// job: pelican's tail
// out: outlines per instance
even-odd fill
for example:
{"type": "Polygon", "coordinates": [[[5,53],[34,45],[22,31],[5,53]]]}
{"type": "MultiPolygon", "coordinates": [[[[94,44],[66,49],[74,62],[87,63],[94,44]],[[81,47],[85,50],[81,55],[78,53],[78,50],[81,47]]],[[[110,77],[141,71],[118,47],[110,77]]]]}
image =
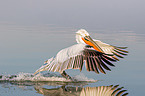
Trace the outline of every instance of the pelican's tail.
{"type": "Polygon", "coordinates": [[[44,66],[43,64],[39,69],[35,71],[34,75],[38,73],[39,72],[49,70],[47,68],[51,63],[54,59],[54,57],[53,57],[49,59],[44,62],[44,66]]]}

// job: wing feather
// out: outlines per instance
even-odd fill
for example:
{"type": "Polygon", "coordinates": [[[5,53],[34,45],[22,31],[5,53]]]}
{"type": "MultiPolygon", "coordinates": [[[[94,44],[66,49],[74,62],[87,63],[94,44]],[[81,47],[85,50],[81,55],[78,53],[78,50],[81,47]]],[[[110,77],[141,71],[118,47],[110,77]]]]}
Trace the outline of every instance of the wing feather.
{"type": "Polygon", "coordinates": [[[72,60],[71,68],[74,69],[75,59],[75,57],[73,57],[73,62],[72,60]]]}
{"type": "Polygon", "coordinates": [[[111,52],[118,57],[123,58],[124,58],[124,57],[115,52],[111,52]]]}
{"type": "Polygon", "coordinates": [[[102,42],[100,40],[94,40],[100,47],[102,49],[105,54],[112,54],[113,55],[112,58],[114,58],[115,60],[119,60],[117,57],[123,58],[123,56],[121,56],[121,55],[127,55],[126,53],[128,53],[129,52],[123,49],[126,49],[127,47],[116,47],[116,46],[114,46],[102,42]],[[121,55],[118,55],[121,54],[121,55]],[[117,55],[115,56],[115,55],[117,55]],[[118,56],[116,57],[116,56],[118,56]]]}
{"type": "Polygon", "coordinates": [[[76,66],[76,57],[74,57],[74,61],[73,68],[74,70],[76,66]]]}
{"type": "Polygon", "coordinates": [[[107,64],[111,66],[116,66],[114,65],[105,58],[102,56],[101,59],[107,64]]]}
{"type": "Polygon", "coordinates": [[[72,56],[69,60],[67,68],[68,70],[70,68],[72,60],[72,56]]]}
{"type": "Polygon", "coordinates": [[[115,49],[114,50],[115,52],[120,54],[123,55],[127,55],[127,54],[115,49]]]}
{"type": "Polygon", "coordinates": [[[80,55],[78,55],[77,58],[77,63],[76,68],[79,68],[80,62],[80,55]]]}
{"type": "Polygon", "coordinates": [[[76,68],[80,67],[78,66],[79,62],[78,63],[79,59],[79,55],[78,54],[75,58],[75,68],[76,68]]]}
{"type": "Polygon", "coordinates": [[[81,72],[83,66],[84,60],[84,58],[81,54],[80,57],[80,65],[79,66],[81,72]]]}
{"type": "Polygon", "coordinates": [[[94,71],[99,74],[99,73],[98,69],[96,65],[98,62],[95,61],[95,58],[92,58],[93,62],[94,62],[93,67],[94,65],[94,71]]]}
{"type": "Polygon", "coordinates": [[[91,59],[91,57],[88,57],[90,69],[90,71],[94,71],[93,64],[94,64],[91,59]]]}
{"type": "Polygon", "coordinates": [[[86,67],[87,71],[90,71],[90,67],[92,66],[89,66],[89,61],[87,56],[86,59],[86,67]]]}
{"type": "Polygon", "coordinates": [[[93,63],[92,65],[95,72],[98,73],[99,73],[98,70],[97,65],[96,67],[96,63],[94,59],[95,58],[91,58],[91,59],[93,63]]]}
{"type": "Polygon", "coordinates": [[[104,68],[107,70],[111,71],[111,70],[108,66],[104,64],[104,61],[103,63],[100,57],[101,56],[98,56],[98,61],[99,59],[100,63],[103,67],[104,68]]]}
{"type": "Polygon", "coordinates": [[[124,50],[123,50],[119,47],[114,47],[115,49],[123,52],[128,53],[128,51],[124,50]]]}
{"type": "Polygon", "coordinates": [[[101,72],[105,74],[106,74],[106,73],[101,66],[99,61],[98,58],[93,59],[97,62],[96,65],[97,67],[100,71],[101,72]]]}

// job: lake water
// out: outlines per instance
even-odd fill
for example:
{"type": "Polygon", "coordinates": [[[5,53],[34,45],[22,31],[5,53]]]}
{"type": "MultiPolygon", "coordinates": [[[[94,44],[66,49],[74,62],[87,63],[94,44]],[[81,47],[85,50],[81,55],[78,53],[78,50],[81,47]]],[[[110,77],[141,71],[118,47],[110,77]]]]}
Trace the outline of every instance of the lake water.
{"type": "Polygon", "coordinates": [[[145,15],[144,8],[145,0],[87,0],[1,0],[0,7],[0,96],[44,96],[42,95],[49,96],[80,96],[78,95],[84,96],[84,94],[95,93],[99,92],[103,94],[103,90],[111,88],[124,94],[128,94],[128,96],[143,96],[145,93],[144,89],[145,83],[145,49],[145,15]],[[75,78],[80,82],[71,82],[61,77],[59,73],[44,72],[35,76],[33,74],[43,63],[46,60],[51,57],[56,55],[58,51],[62,49],[70,46],[76,44],[75,37],[75,32],[82,28],[86,29],[90,33],[91,37],[102,41],[109,44],[119,46],[127,46],[128,48],[129,54],[119,61],[114,63],[116,67],[110,67],[112,71],[107,71],[106,74],[97,74],[93,72],[87,72],[84,66],[81,72],[78,70],[67,70],[67,73],[74,78],[75,78]],[[97,91],[102,89],[102,91],[97,91]]]}
{"type": "Polygon", "coordinates": [[[144,57],[145,52],[144,47],[145,49],[145,34],[142,32],[138,32],[135,30],[119,29],[112,28],[112,29],[92,28],[85,29],[90,33],[91,37],[113,45],[120,46],[127,46],[128,48],[129,54],[119,61],[115,63],[116,67],[111,67],[112,70],[106,74],[97,74],[93,72],[87,72],[84,67],[82,71],[76,70],[67,70],[67,73],[81,81],[76,83],[67,81],[58,74],[60,73],[52,73],[46,72],[34,78],[32,75],[43,63],[46,60],[51,57],[56,55],[59,50],[70,46],[76,44],[75,37],[75,32],[80,29],[75,28],[50,25],[42,24],[44,25],[21,25],[5,23],[1,23],[0,26],[0,85],[0,96],[18,96],[16,95],[27,96],[25,95],[32,96],[32,95],[39,96],[45,95],[52,96],[61,94],[61,96],[66,95],[75,96],[79,96],[83,90],[83,89],[88,87],[92,88],[96,87],[101,86],[119,85],[119,87],[125,87],[121,90],[127,90],[126,93],[129,93],[128,96],[143,96],[145,93],[144,89],[145,83],[145,61],[144,57]],[[47,80],[57,80],[61,82],[47,82],[47,80]],[[90,81],[88,82],[80,82],[83,81],[90,81]],[[33,82],[30,80],[34,80],[33,82]]]}

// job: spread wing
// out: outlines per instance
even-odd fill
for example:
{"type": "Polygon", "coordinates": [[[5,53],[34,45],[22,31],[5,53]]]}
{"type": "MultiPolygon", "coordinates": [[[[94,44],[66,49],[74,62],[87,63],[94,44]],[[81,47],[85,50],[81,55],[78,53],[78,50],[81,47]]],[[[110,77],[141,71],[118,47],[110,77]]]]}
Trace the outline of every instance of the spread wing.
{"type": "MultiPolygon", "coordinates": [[[[55,58],[48,59],[47,63],[38,69],[34,74],[35,74],[42,71],[46,71],[46,70],[54,72],[58,72],[62,73],[64,70],[69,69],[79,69],[81,72],[83,64],[85,64],[87,71],[93,71],[97,73],[101,73],[100,72],[105,74],[106,73],[105,70],[112,70],[108,67],[111,66],[115,66],[111,63],[117,61],[116,59],[112,58],[113,57],[106,55],[111,53],[107,52],[106,53],[106,54],[99,52],[93,49],[88,47],[87,45],[83,44],[76,44],[72,46],[61,50],[62,51],[59,51],[55,58]]],[[[103,46],[108,46],[102,44],[101,48],[104,48],[105,51],[105,47],[103,46]]],[[[112,50],[110,46],[111,51],[112,50]]]]}
{"type": "Polygon", "coordinates": [[[83,65],[84,59],[83,51],[86,45],[84,44],[76,44],[74,45],[69,47],[61,50],[58,52],[55,58],[51,58],[49,59],[45,62],[46,64],[42,66],[37,70],[36,71],[34,74],[35,74],[42,71],[47,71],[58,72],[62,73],[64,70],[69,69],[79,69],[81,70],[83,65]]]}
{"type": "Polygon", "coordinates": [[[99,40],[94,40],[101,48],[104,52],[106,54],[111,54],[114,56],[110,57],[115,59],[116,60],[120,60],[116,57],[123,58],[124,55],[127,55],[128,51],[124,50],[128,47],[120,47],[114,46],[104,43],[99,40]]]}

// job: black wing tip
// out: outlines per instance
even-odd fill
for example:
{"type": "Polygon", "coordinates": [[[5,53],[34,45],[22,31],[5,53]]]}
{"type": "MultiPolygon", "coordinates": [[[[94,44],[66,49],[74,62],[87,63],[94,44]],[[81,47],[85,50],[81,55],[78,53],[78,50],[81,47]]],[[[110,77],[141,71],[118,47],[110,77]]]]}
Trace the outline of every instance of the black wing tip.
{"type": "Polygon", "coordinates": [[[104,72],[102,72],[100,73],[106,74],[105,70],[104,72]]]}
{"type": "Polygon", "coordinates": [[[116,47],[116,46],[114,46],[114,49],[118,50],[117,50],[125,53],[129,53],[129,51],[126,50],[126,48],[128,48],[128,47],[124,47],[122,48],[122,47],[116,47]],[[125,50],[124,50],[125,49],[125,50]]]}
{"type": "MultiPolygon", "coordinates": [[[[126,93],[121,96],[126,96],[130,93],[126,93]]],[[[127,91],[127,90],[126,89],[126,91],[127,91]]]]}
{"type": "Polygon", "coordinates": [[[126,55],[128,54],[124,52],[123,54],[123,51],[120,51],[116,49],[114,49],[115,52],[121,54],[122,55],[126,55]]]}
{"type": "MultiPolygon", "coordinates": [[[[120,59],[115,58],[111,58],[104,54],[101,56],[110,61],[116,62],[116,61],[120,59]]],[[[115,55],[111,56],[111,57],[115,57],[113,56],[115,55]]]]}

